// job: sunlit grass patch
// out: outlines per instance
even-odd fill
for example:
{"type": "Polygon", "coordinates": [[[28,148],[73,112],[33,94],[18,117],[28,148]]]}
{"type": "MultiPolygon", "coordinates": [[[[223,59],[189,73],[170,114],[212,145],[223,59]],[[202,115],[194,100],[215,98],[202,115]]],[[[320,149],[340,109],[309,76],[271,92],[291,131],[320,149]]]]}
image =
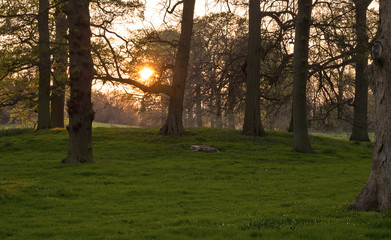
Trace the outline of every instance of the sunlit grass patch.
{"type": "Polygon", "coordinates": [[[32,182],[17,180],[19,181],[13,180],[15,181],[5,179],[1,180],[0,178],[0,199],[8,199],[18,195],[22,190],[27,188],[34,184],[32,182]]]}

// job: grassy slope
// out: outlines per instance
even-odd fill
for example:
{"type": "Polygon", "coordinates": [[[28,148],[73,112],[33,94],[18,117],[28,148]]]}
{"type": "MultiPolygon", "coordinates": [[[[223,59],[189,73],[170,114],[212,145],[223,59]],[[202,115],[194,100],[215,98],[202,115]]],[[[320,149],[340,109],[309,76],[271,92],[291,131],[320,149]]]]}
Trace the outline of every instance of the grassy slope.
{"type": "Polygon", "coordinates": [[[317,155],[304,155],[291,152],[292,134],[272,132],[265,138],[254,138],[240,135],[239,131],[205,129],[188,129],[188,135],[183,138],[160,136],[157,129],[125,128],[96,128],[94,132],[94,151],[96,164],[84,165],[63,165],[59,161],[66,156],[67,134],[65,130],[48,130],[0,136],[0,239],[165,239],[169,240],[204,239],[391,239],[391,214],[371,212],[344,212],[344,208],[354,199],[368,178],[371,164],[371,144],[351,142],[320,137],[311,137],[317,155]],[[221,150],[217,153],[207,153],[191,152],[188,146],[192,144],[205,144],[215,146],[221,150]]]}

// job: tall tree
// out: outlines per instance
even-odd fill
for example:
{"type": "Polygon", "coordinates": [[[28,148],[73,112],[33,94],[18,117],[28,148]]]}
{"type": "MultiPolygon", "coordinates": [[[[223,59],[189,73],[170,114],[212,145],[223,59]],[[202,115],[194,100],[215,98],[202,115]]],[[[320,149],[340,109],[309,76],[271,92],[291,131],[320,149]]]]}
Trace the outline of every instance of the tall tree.
{"type": "Polygon", "coordinates": [[[65,6],[64,4],[60,4],[56,6],[55,15],[55,25],[56,29],[55,38],[55,44],[53,52],[53,57],[54,61],[53,68],[53,82],[51,98],[51,128],[64,128],[64,116],[65,94],[65,90],[68,76],[67,72],[68,58],[68,50],[66,37],[68,26],[66,15],[63,10],[65,6]]]}
{"type": "Polygon", "coordinates": [[[50,57],[49,34],[49,0],[40,0],[39,3],[38,26],[39,36],[39,82],[38,105],[38,129],[48,129],[50,126],[50,84],[51,64],[50,57]]]}
{"type": "Polygon", "coordinates": [[[356,35],[356,41],[357,43],[355,57],[355,70],[356,74],[355,79],[355,89],[354,112],[353,124],[352,133],[350,140],[362,141],[369,141],[367,122],[368,89],[368,81],[367,77],[364,73],[364,70],[368,63],[368,46],[367,21],[367,9],[372,0],[353,0],[355,5],[356,21],[355,27],[356,35]]]}
{"type": "Polygon", "coordinates": [[[370,176],[366,184],[353,203],[347,209],[368,210],[391,211],[391,160],[390,156],[391,148],[391,113],[390,109],[391,103],[391,7],[391,0],[380,0],[380,25],[379,34],[372,48],[372,57],[374,61],[367,69],[369,81],[375,97],[376,109],[375,140],[373,150],[372,161],[372,168],[370,176]]]}
{"type": "Polygon", "coordinates": [[[183,2],[183,7],[181,28],[181,32],[177,50],[175,63],[173,73],[173,86],[174,90],[170,98],[167,119],[163,126],[160,130],[160,133],[164,135],[184,135],[184,129],[182,120],[183,110],[183,106],[185,89],[190,51],[191,40],[193,25],[193,20],[195,0],[187,0],[183,2]]]}
{"type": "Polygon", "coordinates": [[[91,87],[94,74],[93,62],[91,55],[91,34],[90,23],[89,0],[69,0],[69,42],[70,64],[69,68],[70,74],[70,97],[68,104],[69,124],[67,128],[69,133],[68,152],[67,158],[62,161],[65,163],[90,163],[94,162],[92,146],[92,122],[94,118],[94,112],[92,108],[91,97],[91,87]]]}
{"type": "Polygon", "coordinates": [[[308,76],[308,57],[309,35],[311,20],[312,0],[298,0],[298,13],[296,17],[296,26],[294,50],[293,97],[293,120],[294,142],[292,151],[306,153],[314,153],[309,140],[307,125],[306,95],[306,87],[308,76]]]}
{"type": "Polygon", "coordinates": [[[260,113],[260,48],[261,40],[260,25],[261,21],[260,2],[259,0],[250,0],[249,5],[249,34],[248,45],[247,68],[247,77],[246,96],[245,115],[243,127],[243,134],[255,136],[265,136],[265,132],[262,125],[260,113]]]}

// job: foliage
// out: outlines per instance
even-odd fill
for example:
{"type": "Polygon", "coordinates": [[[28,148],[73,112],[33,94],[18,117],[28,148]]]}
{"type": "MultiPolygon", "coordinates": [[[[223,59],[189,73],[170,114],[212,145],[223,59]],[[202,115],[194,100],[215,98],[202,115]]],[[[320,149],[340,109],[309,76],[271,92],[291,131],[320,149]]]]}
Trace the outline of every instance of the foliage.
{"type": "Polygon", "coordinates": [[[266,138],[247,137],[234,130],[217,130],[202,128],[187,128],[188,134],[182,138],[158,135],[158,129],[126,128],[96,128],[93,133],[96,164],[86,165],[64,165],[59,162],[66,154],[67,134],[65,130],[46,130],[10,136],[0,136],[0,216],[0,239],[182,239],[389,239],[391,235],[389,228],[391,217],[390,213],[366,212],[344,212],[345,207],[352,201],[369,175],[371,163],[371,147],[366,145],[323,137],[312,136],[313,147],[320,154],[307,156],[291,152],[292,134],[271,131],[266,138]],[[188,147],[193,144],[205,144],[218,148],[219,152],[212,154],[193,152],[188,147]]]}

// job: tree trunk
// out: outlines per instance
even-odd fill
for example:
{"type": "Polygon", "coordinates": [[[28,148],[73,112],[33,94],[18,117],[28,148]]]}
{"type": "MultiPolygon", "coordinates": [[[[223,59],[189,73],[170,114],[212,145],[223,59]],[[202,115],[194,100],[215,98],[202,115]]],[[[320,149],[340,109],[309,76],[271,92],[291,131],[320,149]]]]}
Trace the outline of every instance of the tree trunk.
{"type": "Polygon", "coordinates": [[[357,42],[355,58],[355,70],[356,74],[355,81],[355,89],[354,112],[353,124],[352,133],[350,140],[361,141],[370,141],[369,139],[367,125],[367,116],[368,94],[368,81],[367,77],[364,72],[364,70],[368,63],[368,46],[367,23],[366,25],[367,16],[366,12],[369,5],[372,0],[354,0],[355,5],[356,19],[356,24],[355,28],[356,34],[356,42],[357,42]]]}
{"type": "Polygon", "coordinates": [[[222,104],[220,88],[219,89],[216,85],[216,93],[215,91],[216,97],[216,128],[223,128],[223,124],[222,109],[222,104]]]}
{"type": "Polygon", "coordinates": [[[291,111],[290,121],[289,128],[288,126],[287,132],[289,132],[293,133],[294,132],[293,127],[293,107],[291,111]]]}
{"type": "Polygon", "coordinates": [[[184,135],[183,118],[182,120],[183,112],[183,105],[185,88],[187,73],[190,51],[191,39],[193,24],[193,20],[195,0],[187,0],[183,2],[183,8],[181,30],[180,41],[179,39],[178,47],[174,69],[173,78],[173,86],[175,89],[173,96],[170,96],[170,100],[169,105],[167,118],[165,123],[160,130],[160,134],[165,135],[184,135]]]}
{"type": "Polygon", "coordinates": [[[94,162],[92,147],[92,122],[94,118],[94,112],[92,108],[91,97],[91,88],[94,71],[90,50],[91,48],[90,44],[91,32],[90,27],[89,0],[69,0],[69,40],[70,62],[70,97],[68,104],[69,124],[67,128],[69,133],[69,138],[68,155],[63,163],[90,163],[94,162]]]}
{"type": "Polygon", "coordinates": [[[196,119],[197,127],[201,127],[203,126],[202,115],[202,102],[201,93],[201,89],[199,85],[199,83],[197,83],[196,92],[196,119]]]}
{"type": "Polygon", "coordinates": [[[371,173],[368,181],[353,203],[347,209],[389,211],[391,210],[391,118],[391,28],[391,0],[380,0],[380,33],[372,48],[372,56],[374,63],[367,68],[368,77],[375,97],[376,109],[375,139],[372,158],[373,161],[371,173]]]}
{"type": "Polygon", "coordinates": [[[53,74],[54,76],[52,89],[51,104],[51,128],[64,128],[64,116],[65,94],[65,90],[68,76],[67,71],[67,67],[68,63],[67,58],[67,48],[66,44],[67,42],[65,37],[67,34],[67,30],[68,26],[66,16],[60,7],[57,7],[55,15],[56,33],[56,44],[55,48],[53,52],[54,63],[53,68],[53,74]]]}
{"type": "Polygon", "coordinates": [[[236,101],[235,88],[234,84],[231,79],[228,84],[228,107],[226,111],[226,114],[228,118],[228,128],[231,129],[235,129],[235,115],[234,110],[236,101]]]}
{"type": "Polygon", "coordinates": [[[40,0],[39,3],[38,28],[39,34],[39,82],[38,105],[38,123],[37,130],[50,128],[50,78],[51,66],[50,57],[49,34],[48,18],[49,8],[49,0],[40,0]]]}
{"type": "Polygon", "coordinates": [[[298,0],[298,13],[296,17],[296,30],[295,34],[294,57],[293,102],[293,120],[294,142],[292,151],[304,153],[314,153],[309,140],[307,125],[306,93],[306,86],[308,75],[308,53],[309,35],[311,18],[312,0],[298,0]]]}
{"type": "Polygon", "coordinates": [[[246,135],[257,136],[265,136],[266,134],[263,128],[261,120],[260,111],[260,48],[261,40],[260,25],[261,21],[260,2],[259,0],[250,0],[249,5],[249,36],[248,45],[247,68],[247,82],[246,91],[245,110],[245,114],[243,128],[242,133],[246,135]]]}
{"type": "Polygon", "coordinates": [[[345,66],[344,67],[343,65],[342,70],[338,70],[339,77],[338,84],[338,93],[336,97],[337,97],[337,118],[338,120],[342,119],[343,107],[344,106],[343,102],[344,90],[344,86],[345,84],[343,80],[344,76],[345,66]]]}

